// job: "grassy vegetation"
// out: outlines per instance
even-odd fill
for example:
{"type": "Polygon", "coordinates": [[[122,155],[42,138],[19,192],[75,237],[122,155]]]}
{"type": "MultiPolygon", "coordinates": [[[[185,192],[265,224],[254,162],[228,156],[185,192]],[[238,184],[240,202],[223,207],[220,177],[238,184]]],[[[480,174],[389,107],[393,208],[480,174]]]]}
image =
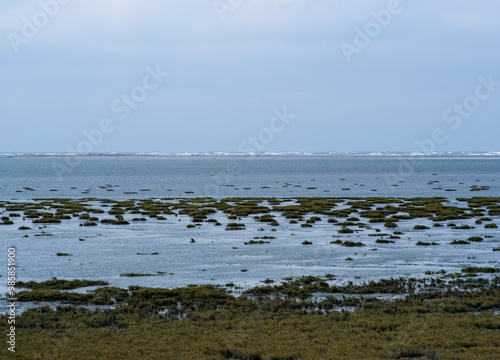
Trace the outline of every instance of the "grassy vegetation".
{"type": "Polygon", "coordinates": [[[159,274],[140,273],[125,273],[120,275],[122,277],[143,277],[154,276],[158,276],[159,274]]]}
{"type": "Polygon", "coordinates": [[[34,281],[24,282],[20,281],[16,282],[16,286],[20,288],[24,288],[40,290],[46,289],[55,290],[71,290],[84,287],[95,286],[104,286],[109,284],[105,281],[83,280],[78,279],[74,280],[66,280],[54,278],[53,279],[39,283],[34,281]]]}
{"type": "Polygon", "coordinates": [[[477,242],[482,242],[483,240],[483,238],[479,236],[473,236],[475,237],[470,237],[469,236],[468,241],[477,242]]]}
{"type": "Polygon", "coordinates": [[[337,240],[329,242],[332,244],[336,244],[348,247],[362,247],[366,245],[361,242],[344,241],[338,240],[337,240]]]}
{"type": "Polygon", "coordinates": [[[391,240],[382,239],[378,239],[374,242],[380,244],[384,244],[395,243],[395,241],[391,240]]]}
{"type": "Polygon", "coordinates": [[[244,242],[245,245],[249,245],[262,244],[270,243],[270,241],[258,240],[251,240],[248,242],[244,242]]]}
{"type": "MultiPolygon", "coordinates": [[[[75,304],[116,304],[113,308],[92,310],[73,306],[59,306],[55,311],[46,306],[26,311],[17,318],[17,352],[9,357],[19,359],[126,359],[130,358],[153,359],[254,359],[258,360],[301,359],[492,359],[500,357],[500,317],[492,312],[500,307],[500,281],[476,281],[473,289],[467,290],[465,282],[451,283],[446,291],[434,291],[435,286],[445,286],[435,279],[392,279],[358,285],[331,286],[326,282],[336,278],[332,274],[323,278],[309,276],[286,280],[282,284],[271,286],[272,280],[263,281],[267,285],[249,289],[240,298],[229,295],[223,288],[209,285],[170,289],[130,287],[128,291],[115,288],[101,288],[87,294],[75,294],[49,290],[36,290],[22,294],[21,300],[31,299],[69,302],[75,304]],[[374,293],[407,294],[404,298],[387,301],[361,295],[374,293]],[[359,295],[354,297],[327,296],[321,301],[312,299],[311,294],[316,292],[359,295]],[[346,305],[356,310],[345,311],[346,305]]],[[[498,269],[484,268],[463,268],[464,273],[484,271],[490,273],[498,269]]],[[[7,320],[4,314],[0,321],[7,320]]]]}
{"type": "MultiPolygon", "coordinates": [[[[427,314],[402,314],[396,317],[367,310],[352,314],[330,314],[325,316],[317,314],[303,316],[296,314],[271,316],[267,311],[257,310],[236,317],[232,311],[207,312],[194,319],[167,321],[156,319],[139,320],[133,316],[117,316],[110,312],[94,313],[69,309],[65,315],[59,315],[47,310],[43,318],[54,318],[60,321],[60,326],[52,329],[28,328],[20,329],[18,335],[20,352],[11,358],[28,359],[160,359],[211,359],[216,360],[239,359],[265,360],[324,359],[489,359],[499,358],[496,335],[498,323],[484,316],[468,315],[464,318],[435,313],[427,314]],[[48,345],[47,338],[52,339],[48,345]]],[[[39,319],[34,315],[34,324],[39,319]]]]}
{"type": "Polygon", "coordinates": [[[424,225],[415,225],[414,228],[416,230],[425,230],[430,228],[424,225]]]}
{"type": "Polygon", "coordinates": [[[462,272],[469,273],[499,273],[500,271],[500,269],[491,267],[477,267],[467,266],[469,267],[464,267],[462,270],[462,272]]]}
{"type": "Polygon", "coordinates": [[[469,245],[470,243],[469,241],[461,240],[453,240],[453,241],[449,243],[452,245],[469,245]]]}
{"type": "Polygon", "coordinates": [[[226,230],[232,231],[245,230],[245,224],[239,223],[230,223],[226,225],[226,230]]]}
{"type": "MultiPolygon", "coordinates": [[[[291,202],[291,199],[261,198],[228,198],[218,200],[211,198],[175,199],[151,199],[119,201],[115,200],[90,198],[80,199],[38,199],[28,202],[5,202],[0,205],[11,215],[2,217],[3,224],[15,223],[21,216],[35,223],[46,224],[57,224],[75,217],[84,221],[80,226],[119,225],[128,225],[132,222],[146,221],[147,217],[165,221],[167,215],[179,216],[184,215],[191,217],[193,223],[200,224],[206,221],[220,225],[217,220],[207,219],[209,215],[219,212],[225,213],[230,220],[243,220],[252,215],[254,221],[266,223],[275,227],[281,226],[276,219],[278,214],[294,224],[302,221],[301,227],[310,227],[327,217],[328,223],[339,223],[338,218],[345,218],[347,222],[340,222],[340,232],[346,234],[353,230],[347,226],[359,225],[360,218],[367,218],[370,223],[382,223],[387,228],[397,228],[400,221],[416,219],[430,219],[438,226],[440,222],[451,220],[463,220],[477,217],[480,222],[492,221],[492,217],[500,215],[500,206],[497,198],[479,197],[456,199],[466,203],[468,207],[451,206],[446,198],[413,198],[401,199],[389,197],[368,197],[364,198],[300,198],[293,200],[293,204],[282,205],[283,201],[291,202]],[[115,218],[100,218],[92,214],[108,214],[115,218]],[[95,203],[102,204],[96,208],[95,203]],[[338,210],[339,205],[345,206],[338,210]]],[[[458,226],[452,224],[458,229],[473,229],[467,224],[458,226]]],[[[234,222],[229,224],[228,230],[238,229],[234,222]]],[[[485,228],[496,228],[496,223],[487,223],[485,228]]],[[[415,229],[428,229],[427,225],[418,225],[415,229]]]]}
{"type": "Polygon", "coordinates": [[[418,246],[428,246],[432,245],[434,246],[439,245],[438,243],[434,242],[427,242],[419,241],[415,244],[418,246]]]}

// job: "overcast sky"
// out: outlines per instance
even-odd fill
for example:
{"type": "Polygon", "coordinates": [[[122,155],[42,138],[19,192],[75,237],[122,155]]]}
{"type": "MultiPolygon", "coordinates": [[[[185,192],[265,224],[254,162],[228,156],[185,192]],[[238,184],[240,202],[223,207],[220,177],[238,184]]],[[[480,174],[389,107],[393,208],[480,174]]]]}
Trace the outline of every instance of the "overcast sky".
{"type": "Polygon", "coordinates": [[[267,152],[308,151],[500,151],[500,0],[382,0],[44,0],[40,1],[6,0],[0,3],[0,80],[0,152],[159,152],[262,151],[267,152]]]}

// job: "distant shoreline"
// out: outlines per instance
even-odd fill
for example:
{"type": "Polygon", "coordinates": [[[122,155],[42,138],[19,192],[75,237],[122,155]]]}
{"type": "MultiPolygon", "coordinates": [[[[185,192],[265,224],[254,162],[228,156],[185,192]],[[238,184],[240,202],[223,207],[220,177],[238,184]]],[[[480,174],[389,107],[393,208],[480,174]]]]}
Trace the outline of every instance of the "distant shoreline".
{"type": "Polygon", "coordinates": [[[256,153],[238,153],[216,152],[210,153],[88,153],[84,154],[74,153],[0,153],[0,158],[39,157],[185,157],[279,157],[385,157],[392,158],[415,157],[422,157],[431,158],[436,157],[441,158],[445,157],[460,158],[500,158],[500,152],[452,152],[430,153],[424,153],[410,152],[406,153],[386,152],[298,152],[256,153]]]}

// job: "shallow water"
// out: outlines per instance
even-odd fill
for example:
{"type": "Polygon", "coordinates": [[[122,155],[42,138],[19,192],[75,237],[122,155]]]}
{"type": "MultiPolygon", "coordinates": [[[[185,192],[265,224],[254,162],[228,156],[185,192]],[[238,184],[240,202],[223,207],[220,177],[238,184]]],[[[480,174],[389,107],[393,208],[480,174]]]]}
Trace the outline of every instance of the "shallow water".
{"type": "MultiPolygon", "coordinates": [[[[80,220],[74,219],[40,229],[28,220],[13,218],[15,226],[0,226],[4,260],[7,261],[7,247],[16,246],[17,276],[20,281],[44,281],[51,278],[105,280],[114,286],[126,288],[131,285],[174,288],[194,284],[233,284],[244,287],[253,286],[268,278],[278,280],[291,276],[335,274],[337,284],[403,276],[422,277],[426,270],[456,272],[466,265],[499,267],[499,252],[492,251],[500,242],[499,229],[484,229],[481,225],[471,230],[453,230],[448,227],[433,228],[430,220],[420,219],[400,221],[396,230],[406,233],[393,244],[375,244],[376,237],[368,236],[374,229],[351,234],[337,234],[338,227],[328,224],[325,216],[311,228],[303,228],[298,224],[291,224],[279,214],[274,214],[280,225],[274,233],[269,225],[257,222],[250,217],[242,220],[247,226],[244,231],[225,231],[225,226],[217,227],[209,222],[191,230],[185,227],[193,221],[187,215],[167,216],[167,222],[153,219],[124,226],[79,227],[80,220]],[[492,235],[481,242],[463,246],[448,243],[478,235],[492,235]],[[329,243],[339,235],[342,240],[361,241],[367,246],[351,248],[329,243]],[[256,236],[275,236],[270,244],[243,245],[256,236]],[[124,273],[142,273],[159,274],[158,276],[123,278],[124,273]],[[415,246],[416,241],[436,241],[440,246],[415,246]],[[416,223],[430,226],[430,230],[414,231],[413,227],[416,223]],[[17,230],[22,225],[35,228],[27,232],[17,230]],[[43,231],[53,236],[34,237],[43,231]],[[56,256],[58,252],[73,254],[67,257],[56,256]],[[312,241],[312,245],[301,245],[304,240],[312,241]],[[155,253],[159,255],[137,255],[155,253]]],[[[327,158],[321,157],[236,159],[241,167],[238,173],[223,173],[230,158],[122,157],[87,157],[62,180],[57,179],[50,167],[55,158],[28,157],[24,158],[0,158],[0,200],[62,197],[77,198],[87,197],[119,199],[160,197],[229,196],[269,196],[293,199],[302,196],[395,196],[402,197],[446,196],[450,198],[480,196],[500,196],[500,159],[427,159],[420,164],[417,170],[394,184],[392,171],[398,168],[401,159],[350,157],[327,158]],[[470,192],[470,186],[490,185],[487,191],[470,192]],[[204,185],[214,190],[213,194],[203,192],[204,185]],[[456,188],[457,192],[445,192],[447,188],[456,188]],[[123,193],[136,190],[136,196],[123,193]],[[22,189],[30,186],[34,191],[22,189]],[[81,193],[89,188],[88,194],[81,193]]],[[[224,225],[230,222],[224,213],[210,215],[224,225]]],[[[6,273],[0,279],[0,294],[6,292],[6,273]]],[[[369,224],[383,232],[393,233],[379,224],[369,224]]],[[[453,222],[474,225],[475,218],[453,222]]],[[[493,222],[500,225],[499,216],[493,216],[493,222]]],[[[468,206],[453,200],[453,205],[468,206]]],[[[130,220],[134,215],[127,214],[124,219],[130,220]]],[[[99,218],[110,217],[103,213],[99,218]]]]}
{"type": "Polygon", "coordinates": [[[319,197],[376,196],[421,197],[441,196],[450,198],[476,196],[500,196],[500,157],[404,157],[370,156],[247,157],[222,156],[206,157],[95,156],[79,157],[0,157],[0,200],[57,197],[78,198],[87,197],[110,198],[114,199],[180,197],[319,197]],[[469,191],[473,187],[489,186],[489,190],[474,192],[469,191]],[[35,191],[23,189],[27,187],[35,191]]]}
{"type": "MultiPolygon", "coordinates": [[[[132,285],[163,287],[178,287],[193,284],[211,283],[224,285],[229,282],[242,286],[255,285],[267,278],[278,280],[290,276],[335,274],[338,284],[349,281],[362,282],[377,279],[404,276],[421,277],[426,270],[436,271],[442,269],[451,272],[459,271],[464,265],[487,266],[499,266],[499,256],[491,250],[499,245],[498,229],[486,229],[481,226],[470,230],[459,230],[446,227],[432,227],[432,220],[418,219],[399,221],[397,230],[405,233],[392,244],[375,244],[376,237],[367,235],[375,233],[375,228],[380,228],[382,233],[393,233],[379,224],[371,224],[372,228],[350,234],[338,234],[339,227],[328,223],[326,215],[311,228],[303,228],[298,224],[291,224],[279,213],[272,213],[281,225],[271,232],[272,227],[247,217],[239,221],[246,224],[246,229],[241,231],[225,231],[225,225],[230,222],[226,214],[219,213],[210,215],[224,225],[219,227],[206,222],[200,227],[190,229],[185,226],[193,222],[188,215],[168,216],[166,221],[150,219],[146,222],[133,222],[129,225],[120,226],[100,225],[96,227],[78,227],[82,221],[77,218],[39,228],[28,219],[14,218],[16,225],[0,227],[6,246],[15,246],[19,281],[43,281],[53,277],[71,279],[96,279],[108,281],[114,286],[125,287],[132,285]],[[473,242],[469,245],[449,245],[451,241],[481,235],[494,236],[479,243],[473,242]],[[329,243],[337,239],[361,242],[366,246],[351,248],[329,243]],[[275,236],[268,244],[244,245],[256,236],[275,236]],[[119,276],[126,273],[141,273],[156,274],[165,273],[157,276],[128,278],[119,276]],[[440,246],[416,246],[416,241],[436,241],[440,246]],[[412,229],[415,224],[428,225],[430,229],[422,231],[412,229]],[[29,231],[18,231],[20,225],[34,227],[29,231]],[[71,256],[57,256],[57,252],[73,254],[71,256]],[[304,240],[311,241],[313,245],[301,245],[304,240]],[[43,232],[52,236],[33,236],[43,232]],[[349,256],[354,261],[345,261],[349,256]]],[[[476,226],[473,218],[454,222],[476,226]]],[[[126,214],[125,219],[130,221],[135,215],[126,214]]],[[[100,214],[98,218],[109,218],[109,214],[100,214]]],[[[500,224],[496,216],[493,222],[500,224]]],[[[363,223],[369,219],[360,218],[363,223]]]]}

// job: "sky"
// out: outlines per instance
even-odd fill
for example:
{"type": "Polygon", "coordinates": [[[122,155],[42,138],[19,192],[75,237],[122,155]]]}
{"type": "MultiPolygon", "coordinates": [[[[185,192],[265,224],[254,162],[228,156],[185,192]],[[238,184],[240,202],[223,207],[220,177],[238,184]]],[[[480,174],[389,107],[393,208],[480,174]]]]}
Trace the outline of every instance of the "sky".
{"type": "Polygon", "coordinates": [[[4,0],[0,8],[0,153],[17,152],[304,152],[394,152],[500,151],[500,1],[493,0],[244,0],[4,0]]]}

